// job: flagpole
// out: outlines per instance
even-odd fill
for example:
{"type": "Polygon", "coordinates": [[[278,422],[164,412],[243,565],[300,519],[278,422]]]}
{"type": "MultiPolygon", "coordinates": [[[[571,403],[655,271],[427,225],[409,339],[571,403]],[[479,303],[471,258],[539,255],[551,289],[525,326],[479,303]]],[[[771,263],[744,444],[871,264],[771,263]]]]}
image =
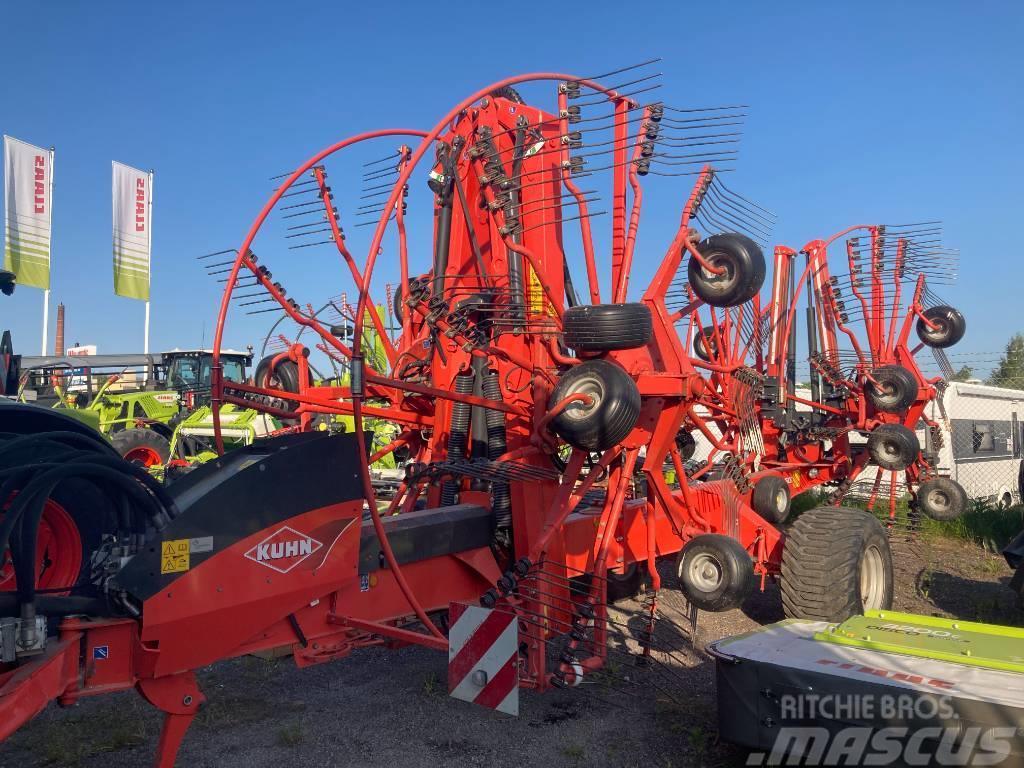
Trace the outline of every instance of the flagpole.
{"type": "MultiPolygon", "coordinates": [[[[149,184],[147,228],[148,244],[147,248],[149,261],[149,266],[147,278],[149,282],[149,286],[147,286],[147,297],[151,288],[152,258],[152,231],[153,221],[152,217],[153,207],[153,186],[154,172],[150,169],[149,176],[149,184]]],[[[150,300],[148,297],[145,303],[144,338],[144,354],[149,354],[150,318],[150,300]]]]}
{"type": "MultiPolygon", "coordinates": [[[[54,177],[54,165],[55,149],[52,145],[49,151],[49,207],[48,205],[50,223],[49,232],[50,237],[49,258],[47,282],[52,271],[52,243],[53,237],[52,216],[54,177]]],[[[48,334],[48,323],[50,291],[47,287],[44,292],[42,327],[41,356],[47,356],[48,334]]]]}

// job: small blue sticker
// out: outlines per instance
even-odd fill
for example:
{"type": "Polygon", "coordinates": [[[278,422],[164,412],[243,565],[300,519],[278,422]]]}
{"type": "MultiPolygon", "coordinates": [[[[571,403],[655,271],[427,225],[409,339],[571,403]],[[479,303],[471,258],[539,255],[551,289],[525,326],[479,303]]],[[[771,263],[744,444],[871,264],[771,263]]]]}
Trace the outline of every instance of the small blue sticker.
{"type": "Polygon", "coordinates": [[[369,574],[360,574],[360,591],[363,592],[369,591],[370,586],[369,581],[369,574]]]}
{"type": "Polygon", "coordinates": [[[109,658],[109,646],[105,645],[100,646],[95,646],[93,650],[93,656],[94,660],[105,660],[109,658]]]}

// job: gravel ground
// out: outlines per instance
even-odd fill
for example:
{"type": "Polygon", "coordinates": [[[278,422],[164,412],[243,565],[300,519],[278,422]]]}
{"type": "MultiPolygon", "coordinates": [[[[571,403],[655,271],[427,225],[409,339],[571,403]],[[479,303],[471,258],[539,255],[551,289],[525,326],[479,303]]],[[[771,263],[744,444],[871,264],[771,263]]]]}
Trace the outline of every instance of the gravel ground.
{"type": "MultiPolygon", "coordinates": [[[[734,612],[701,615],[694,643],[681,613],[682,602],[672,590],[662,591],[666,617],[659,625],[659,639],[674,650],[651,669],[638,669],[619,656],[610,675],[574,690],[521,694],[521,716],[512,719],[448,698],[444,655],[414,647],[392,652],[364,649],[341,661],[300,671],[287,659],[239,658],[200,671],[199,679],[209,701],[186,738],[178,765],[253,768],[275,768],[303,764],[381,768],[435,766],[510,768],[524,766],[742,766],[745,754],[716,740],[713,663],[701,650],[707,642],[782,618],[778,591],[773,586],[734,612]]],[[[46,765],[137,766],[151,763],[161,719],[135,693],[127,693],[88,699],[69,711],[52,706],[0,748],[0,768],[27,768],[46,765]]],[[[1001,558],[963,543],[941,540],[923,544],[895,542],[898,610],[1024,625],[1006,584],[1011,574],[1001,558]]],[[[626,601],[615,614],[615,621],[625,622],[642,606],[636,601],[626,601]]]]}

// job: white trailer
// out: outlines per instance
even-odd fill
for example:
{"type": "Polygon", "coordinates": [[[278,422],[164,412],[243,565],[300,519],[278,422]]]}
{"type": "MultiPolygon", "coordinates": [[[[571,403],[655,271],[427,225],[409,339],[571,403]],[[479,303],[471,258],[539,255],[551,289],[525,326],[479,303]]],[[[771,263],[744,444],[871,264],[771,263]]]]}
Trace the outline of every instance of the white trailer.
{"type": "MultiPolygon", "coordinates": [[[[930,404],[930,417],[941,426],[942,445],[937,452],[939,474],[949,476],[963,487],[969,498],[1006,506],[1021,502],[1022,465],[1022,427],[1024,423],[1024,390],[1010,389],[985,385],[976,381],[950,382],[941,400],[930,404]]],[[[923,429],[919,434],[924,438],[923,445],[934,451],[930,436],[923,429]]]]}

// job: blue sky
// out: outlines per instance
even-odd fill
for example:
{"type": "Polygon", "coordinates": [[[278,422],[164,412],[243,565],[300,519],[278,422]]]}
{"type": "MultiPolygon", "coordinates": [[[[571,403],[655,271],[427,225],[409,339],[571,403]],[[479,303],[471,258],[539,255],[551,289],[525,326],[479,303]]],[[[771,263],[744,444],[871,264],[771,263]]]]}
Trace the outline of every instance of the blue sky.
{"type": "MultiPolygon", "coordinates": [[[[443,14],[430,3],[241,3],[6,3],[0,8],[5,76],[0,74],[0,132],[56,149],[52,297],[68,306],[68,342],[95,343],[103,353],[141,349],[142,303],[113,297],[110,238],[110,160],[156,169],[152,348],[194,345],[211,336],[220,292],[193,257],[238,243],[273,187],[267,179],[345,135],[382,126],[430,127],[457,100],[492,81],[518,72],[551,70],[591,74],[660,55],[664,100],[679,105],[750,104],[738,171],[728,182],[779,215],[774,240],[795,247],[859,221],[944,220],[947,243],[963,250],[960,282],[940,292],[968,315],[969,335],[955,353],[998,352],[1012,332],[1024,330],[1020,220],[1024,166],[1024,5],[1018,2],[784,3],[585,3],[565,19],[538,4],[514,14],[507,5],[452,6],[443,14]]],[[[0,302],[0,327],[10,327],[21,352],[38,353],[42,292],[24,288],[0,302]]],[[[644,227],[654,233],[678,220],[680,200],[645,200],[644,227]]],[[[321,288],[339,276],[336,263],[310,260],[295,270],[300,287],[321,288]]],[[[225,341],[234,345],[254,342],[262,327],[251,322],[233,327],[225,341]]],[[[638,274],[653,268],[664,249],[652,240],[638,274]]]]}

